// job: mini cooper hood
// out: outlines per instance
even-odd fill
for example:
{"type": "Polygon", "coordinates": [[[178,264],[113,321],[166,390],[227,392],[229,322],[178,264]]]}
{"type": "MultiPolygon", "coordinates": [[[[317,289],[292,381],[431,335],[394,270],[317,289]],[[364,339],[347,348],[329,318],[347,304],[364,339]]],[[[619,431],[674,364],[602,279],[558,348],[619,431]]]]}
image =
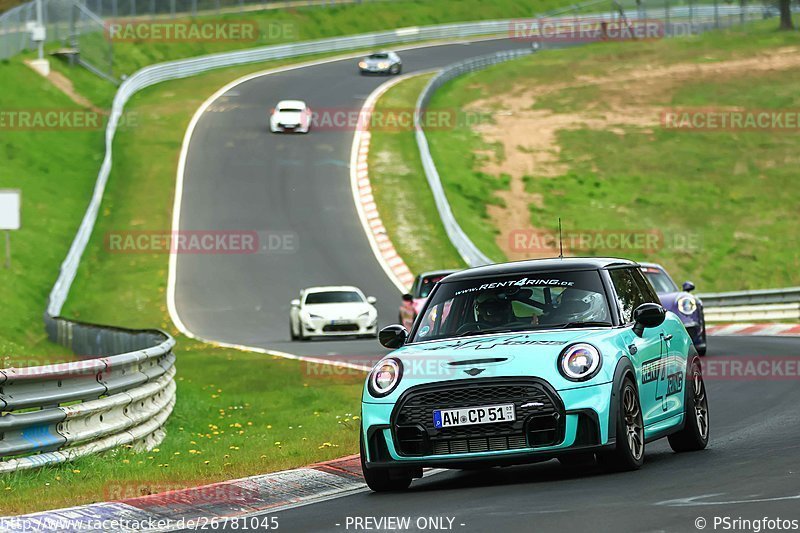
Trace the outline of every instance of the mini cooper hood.
{"type": "MultiPolygon", "coordinates": [[[[393,399],[410,387],[423,384],[444,382],[452,380],[477,379],[500,377],[537,377],[545,380],[558,390],[572,388],[611,381],[618,353],[604,353],[602,346],[607,346],[607,339],[616,333],[611,328],[582,328],[575,329],[479,336],[411,344],[394,351],[387,356],[399,359],[403,366],[403,375],[398,389],[385,399],[393,399]],[[579,342],[591,343],[599,349],[609,364],[602,367],[600,373],[588,382],[571,382],[562,377],[558,369],[558,357],[567,346],[579,342]]],[[[365,396],[365,401],[376,401],[365,396]]]]}

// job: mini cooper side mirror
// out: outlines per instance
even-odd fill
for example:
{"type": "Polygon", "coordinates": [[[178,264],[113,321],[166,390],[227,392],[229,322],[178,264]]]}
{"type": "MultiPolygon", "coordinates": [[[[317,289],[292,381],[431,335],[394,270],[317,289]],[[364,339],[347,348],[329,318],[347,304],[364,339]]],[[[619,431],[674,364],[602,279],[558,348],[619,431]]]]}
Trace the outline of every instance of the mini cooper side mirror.
{"type": "Polygon", "coordinates": [[[292,307],[299,307],[300,305],[300,301],[299,299],[296,299],[292,300],[291,303],[290,303],[292,307]]]}
{"type": "Polygon", "coordinates": [[[391,349],[395,349],[401,347],[407,341],[408,333],[402,325],[391,325],[382,329],[379,333],[379,340],[382,346],[391,349]]]}
{"type": "Polygon", "coordinates": [[[413,295],[406,293],[407,294],[403,294],[402,299],[403,301],[408,302],[412,302],[414,298],[413,299],[413,295]]]}
{"type": "Polygon", "coordinates": [[[367,302],[374,305],[377,301],[377,298],[373,296],[369,296],[368,298],[367,296],[367,302]]]}
{"type": "Polygon", "coordinates": [[[696,288],[694,283],[690,281],[685,281],[682,286],[682,287],[685,292],[690,292],[694,290],[696,288]]]}
{"type": "Polygon", "coordinates": [[[660,325],[664,322],[666,312],[663,306],[655,303],[643,303],[634,310],[633,317],[635,323],[633,329],[634,333],[640,337],[643,335],[644,329],[656,327],[660,325]]]}

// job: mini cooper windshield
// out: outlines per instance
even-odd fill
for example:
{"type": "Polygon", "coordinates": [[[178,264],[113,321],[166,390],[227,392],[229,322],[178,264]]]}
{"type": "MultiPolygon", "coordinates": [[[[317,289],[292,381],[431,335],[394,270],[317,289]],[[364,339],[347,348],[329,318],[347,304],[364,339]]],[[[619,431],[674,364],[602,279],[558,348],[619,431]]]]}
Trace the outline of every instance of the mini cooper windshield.
{"type": "Polygon", "coordinates": [[[414,332],[412,342],[418,342],[482,334],[556,328],[573,328],[611,325],[611,316],[599,271],[574,271],[498,277],[444,283],[435,290],[414,332]]]}

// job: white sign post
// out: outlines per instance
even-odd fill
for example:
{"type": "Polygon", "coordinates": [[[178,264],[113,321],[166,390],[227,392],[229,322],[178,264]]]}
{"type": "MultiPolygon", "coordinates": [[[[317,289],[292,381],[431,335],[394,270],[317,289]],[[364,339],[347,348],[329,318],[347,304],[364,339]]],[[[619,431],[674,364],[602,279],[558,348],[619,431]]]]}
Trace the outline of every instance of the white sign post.
{"type": "Polygon", "coordinates": [[[6,249],[5,260],[5,269],[10,268],[11,261],[10,238],[10,231],[20,229],[21,223],[21,191],[17,189],[0,189],[0,230],[5,230],[5,245],[6,249]]]}

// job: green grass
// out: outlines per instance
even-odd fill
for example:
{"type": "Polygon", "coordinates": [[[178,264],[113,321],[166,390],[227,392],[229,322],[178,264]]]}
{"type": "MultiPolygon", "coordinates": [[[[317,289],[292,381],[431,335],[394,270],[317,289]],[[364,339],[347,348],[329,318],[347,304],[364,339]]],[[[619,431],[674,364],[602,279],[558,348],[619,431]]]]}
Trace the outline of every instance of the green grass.
{"type": "MultiPolygon", "coordinates": [[[[38,361],[45,362],[69,358],[67,350],[47,342],[42,319],[46,300],[90,197],[103,151],[103,131],[30,131],[14,130],[10,125],[0,133],[0,148],[3,162],[0,166],[0,188],[22,189],[22,228],[11,233],[12,264],[10,269],[0,268],[0,284],[3,288],[0,309],[0,322],[3,326],[0,336],[0,366],[28,366],[38,361]]],[[[0,76],[4,80],[0,98],[0,107],[3,111],[45,109],[80,110],[69,99],[44,79],[19,62],[0,63],[0,76]]]]}
{"type": "MultiPolygon", "coordinates": [[[[372,130],[369,157],[370,178],[374,196],[383,222],[400,256],[404,258],[411,271],[415,273],[446,268],[463,268],[464,264],[458,253],[448,240],[422,167],[413,129],[401,130],[376,128],[372,130]]],[[[401,110],[409,110],[415,107],[418,95],[432,75],[424,75],[410,78],[389,89],[377,102],[375,110],[376,116],[388,116],[401,110]]]]}
{"type": "MultiPolygon", "coordinates": [[[[399,28],[476,20],[528,17],[567,5],[567,0],[476,0],[403,0],[388,2],[366,2],[324,7],[305,7],[200,16],[199,20],[224,23],[241,22],[258,25],[257,39],[235,40],[158,42],[154,41],[110,41],[102,31],[82,35],[79,43],[85,59],[105,72],[110,71],[118,80],[145,66],[166,61],[212,53],[248,48],[399,28]],[[113,69],[109,66],[113,56],[113,69]]],[[[98,79],[86,74],[71,74],[80,93],[95,96],[95,101],[105,106],[109,106],[113,95],[113,86],[107,82],[98,83],[98,79]]],[[[177,21],[189,21],[189,17],[177,17],[177,21]]],[[[155,21],[160,24],[170,20],[160,18],[155,21]]],[[[48,47],[51,51],[61,46],[55,44],[48,47]]]]}
{"type": "MultiPolygon", "coordinates": [[[[692,132],[661,128],[655,115],[653,127],[626,126],[620,131],[583,127],[558,131],[559,159],[569,170],[559,177],[525,176],[527,191],[544,195],[544,207],[530,206],[532,227],[547,227],[560,216],[566,229],[576,231],[611,230],[659,230],[664,236],[664,246],[655,253],[639,250],[616,250],[616,255],[662,262],[677,279],[693,279],[701,291],[736,290],[800,285],[800,235],[796,225],[800,191],[796,184],[800,132],[762,131],[692,132]],[[696,244],[685,247],[670,243],[693,238],[696,244]]],[[[461,107],[490,96],[500,103],[506,95],[556,84],[567,87],[537,97],[532,108],[561,113],[585,113],[591,115],[614,111],[613,101],[655,109],[735,106],[747,109],[796,110],[800,105],[797,89],[800,77],[796,68],[755,72],[745,67],[730,75],[696,76],[643,92],[629,85],[595,85],[580,83],[578,78],[617,76],[673,65],[716,62],[750,58],[784,47],[800,45],[800,36],[795,32],[776,32],[774,20],[749,26],[685,39],[643,43],[605,43],[567,50],[552,50],[457,79],[439,91],[431,107],[461,107]]],[[[502,258],[494,244],[496,229],[487,224],[486,204],[493,201],[492,190],[503,187],[503,176],[484,176],[479,170],[477,151],[491,148],[473,131],[441,131],[428,136],[456,217],[478,245],[493,257],[502,258]]],[[[609,255],[609,250],[580,251],[592,255],[609,255]]]]}
{"type": "Polygon", "coordinates": [[[64,465],[0,476],[0,514],[7,515],[115,499],[121,495],[132,496],[154,493],[305,465],[355,452],[358,446],[358,410],[362,372],[331,379],[318,377],[302,363],[268,356],[218,349],[180,337],[177,352],[177,405],[166,426],[167,436],[161,445],[153,451],[139,453],[123,448],[98,456],[90,456],[64,465]]]}
{"type": "MultiPolygon", "coordinates": [[[[106,500],[123,489],[138,494],[212,482],[304,465],[357,452],[357,419],[363,373],[355,372],[332,378],[316,376],[317,367],[308,368],[305,363],[209,346],[179,335],[169,319],[165,304],[168,256],[163,254],[107,254],[103,238],[108,231],[170,228],[178,153],[190,117],[207,97],[230,80],[248,73],[279,65],[270,63],[222,70],[189,79],[170,82],[143,91],[132,100],[128,109],[135,122],[119,131],[114,148],[115,161],[96,227],[64,310],[64,315],[86,321],[138,328],[159,327],[176,336],[178,403],[167,425],[167,436],[157,452],[139,454],[127,449],[78,460],[67,465],[22,472],[0,478],[3,499],[0,514],[30,512],[43,509],[106,500]]],[[[43,301],[55,277],[35,256],[17,266],[17,277],[42,271],[41,295],[29,303],[23,291],[12,291],[17,312],[23,304],[31,306],[31,317],[17,319],[23,332],[42,330],[43,301]]],[[[64,192],[54,186],[50,197],[41,199],[42,208],[52,206],[52,211],[77,225],[90,192],[84,192],[82,202],[68,212],[57,212],[64,192]]],[[[49,244],[46,219],[23,236],[41,247],[49,244]]],[[[74,228],[63,233],[63,253],[52,255],[55,269],[73,236],[74,228]]],[[[29,345],[25,335],[7,339],[1,334],[2,343],[14,343],[20,350],[29,345]]],[[[70,158],[88,153],[88,142],[74,147],[70,158]]],[[[97,168],[84,170],[87,184],[93,185],[97,168]]],[[[43,353],[61,349],[42,338],[43,353]]],[[[15,309],[5,307],[3,318],[13,319],[15,309]]],[[[48,107],[49,101],[39,99],[38,107],[48,107]]],[[[24,350],[33,363],[37,359],[24,350]]]]}

